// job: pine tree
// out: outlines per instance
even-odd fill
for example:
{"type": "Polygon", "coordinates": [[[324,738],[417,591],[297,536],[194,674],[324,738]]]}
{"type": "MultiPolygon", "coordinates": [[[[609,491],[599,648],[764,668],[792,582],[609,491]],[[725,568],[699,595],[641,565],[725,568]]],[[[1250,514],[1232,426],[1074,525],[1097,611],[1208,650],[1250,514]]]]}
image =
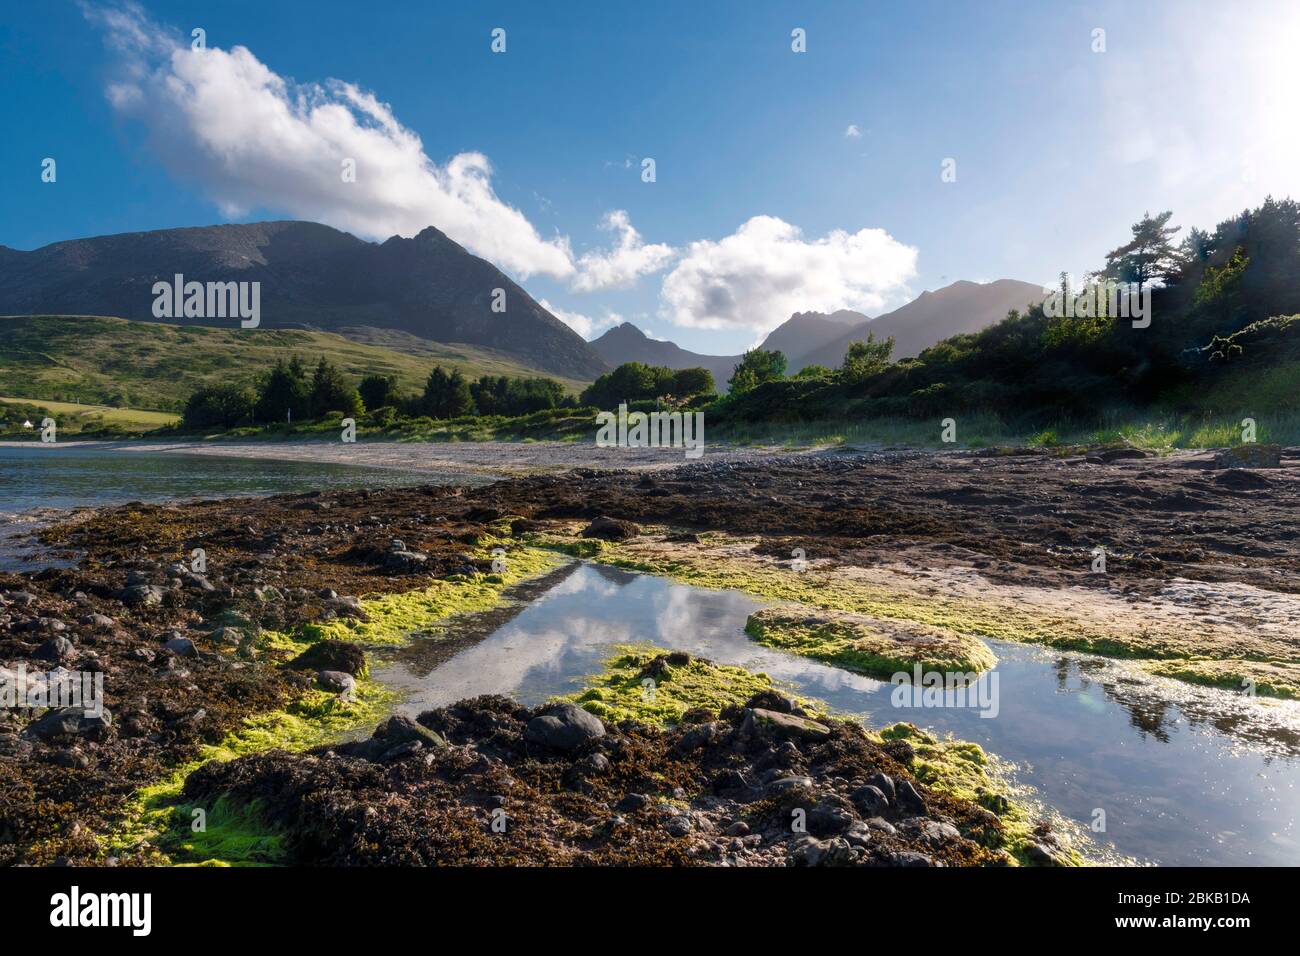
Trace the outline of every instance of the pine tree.
{"type": "Polygon", "coordinates": [[[1147,212],[1140,221],[1132,226],[1132,240],[1107,254],[1104,273],[1108,278],[1127,283],[1137,283],[1139,292],[1148,281],[1176,275],[1183,260],[1171,240],[1181,227],[1167,226],[1173,211],[1166,211],[1153,217],[1147,212]]]}

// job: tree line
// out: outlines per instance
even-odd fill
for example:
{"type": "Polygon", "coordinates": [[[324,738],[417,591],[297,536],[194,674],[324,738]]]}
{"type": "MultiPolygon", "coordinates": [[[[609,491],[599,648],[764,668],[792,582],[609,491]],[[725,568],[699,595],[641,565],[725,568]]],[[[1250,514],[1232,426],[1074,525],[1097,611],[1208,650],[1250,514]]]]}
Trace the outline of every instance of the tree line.
{"type": "Polygon", "coordinates": [[[421,392],[403,395],[395,376],[376,373],[366,374],[355,386],[335,364],[322,356],[311,371],[297,355],[287,360],[281,359],[254,383],[220,384],[201,387],[189,396],[183,414],[184,427],[237,427],[316,420],[332,414],[356,419],[368,412],[378,423],[389,424],[398,418],[448,419],[474,415],[515,416],[577,404],[558,381],[541,377],[484,376],[470,382],[458,368],[448,372],[438,365],[431,371],[421,392]]]}
{"type": "MultiPolygon", "coordinates": [[[[1200,394],[1236,361],[1282,361],[1300,344],[1300,320],[1277,320],[1300,312],[1300,203],[1270,198],[1207,231],[1191,227],[1180,242],[1171,211],[1145,215],[1131,227],[1129,240],[1107,253],[1099,267],[1085,276],[1085,286],[1111,281],[1130,284],[1150,295],[1150,325],[1138,324],[1103,307],[1087,315],[1050,314],[1041,303],[1010,312],[1004,320],[978,332],[953,336],[911,357],[890,363],[886,342],[854,343],[840,370],[808,368],[786,378],[784,358],[777,353],[747,353],[732,378],[731,394],[712,408],[716,421],[792,421],[893,416],[928,417],[985,410],[1028,424],[1037,419],[1097,420],[1109,411],[1172,402],[1178,407],[1195,407],[1188,397],[1200,394]]],[[[1062,276],[1061,298],[1077,293],[1062,276]]]]}

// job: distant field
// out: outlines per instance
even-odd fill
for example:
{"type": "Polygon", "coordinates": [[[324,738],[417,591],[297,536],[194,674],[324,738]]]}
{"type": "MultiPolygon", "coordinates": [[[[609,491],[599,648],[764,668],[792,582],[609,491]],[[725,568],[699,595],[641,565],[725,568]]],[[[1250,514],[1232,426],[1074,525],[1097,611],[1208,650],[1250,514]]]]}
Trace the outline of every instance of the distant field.
{"type": "Polygon", "coordinates": [[[40,425],[40,419],[48,415],[56,420],[62,434],[100,433],[107,429],[114,429],[122,432],[139,433],[174,424],[180,417],[174,413],[96,405],[91,405],[7,396],[0,396],[0,434],[12,437],[34,434],[40,425]],[[22,428],[24,420],[33,422],[33,430],[22,428]]]}
{"type": "MultiPolygon", "coordinates": [[[[356,341],[333,333],[267,329],[213,329],[140,322],[97,316],[0,317],[0,394],[27,401],[96,403],[114,410],[140,409],[179,411],[190,393],[205,383],[251,381],[280,359],[298,355],[311,364],[323,354],[354,379],[372,373],[395,375],[402,391],[420,391],[433,365],[460,369],[465,376],[496,375],[527,376],[543,374],[491,349],[468,345],[435,343],[408,336],[394,336],[382,345],[356,341]]],[[[563,381],[574,391],[584,383],[563,381]]]]}

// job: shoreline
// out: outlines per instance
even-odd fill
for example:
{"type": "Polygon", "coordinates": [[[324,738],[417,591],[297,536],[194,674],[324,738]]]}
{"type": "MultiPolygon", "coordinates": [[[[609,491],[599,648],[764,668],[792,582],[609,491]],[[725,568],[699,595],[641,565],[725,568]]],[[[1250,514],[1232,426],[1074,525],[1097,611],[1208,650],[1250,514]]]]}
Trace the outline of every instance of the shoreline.
{"type": "MultiPolygon", "coordinates": [[[[623,793],[691,742],[718,734],[708,761],[726,760],[738,776],[715,780],[716,763],[679,776],[664,805],[693,805],[698,826],[728,829],[749,819],[762,839],[738,851],[729,836],[635,819],[642,839],[665,841],[647,856],[623,857],[614,835],[588,833],[579,820],[544,824],[518,859],[582,861],[588,841],[610,862],[703,863],[738,856],[759,866],[816,859],[900,864],[912,855],[975,865],[1001,844],[1000,806],[942,794],[927,788],[917,754],[932,746],[924,740],[870,738],[789,709],[799,705],[755,691],[741,676],[700,670],[691,664],[645,662],[659,672],[689,666],[692,681],[735,679],[746,692],[702,715],[650,733],[605,720],[607,743],[549,755],[529,740],[527,726],[544,714],[497,697],[465,702],[380,726],[374,738],[325,747],[345,762],[323,766],[309,754],[270,755],[283,734],[315,746],[303,723],[339,712],[312,672],[351,669],[364,687],[366,646],[403,640],[453,614],[484,609],[506,582],[494,566],[493,548],[505,549],[513,574],[558,551],[703,586],[732,588],[786,603],[790,615],[761,616],[750,636],[853,672],[877,673],[922,656],[927,645],[963,670],[987,666],[980,642],[992,637],[1129,658],[1154,672],[1186,682],[1233,688],[1247,677],[1263,696],[1294,697],[1300,684],[1300,638],[1286,629],[1300,609],[1300,462],[1289,454],[1280,469],[1216,471],[1205,454],[1102,460],[1041,454],[891,452],[714,457],[670,470],[592,470],[505,477],[478,487],[432,485],[105,507],[49,524],[40,534],[45,548],[74,550],[86,556],[75,569],[0,575],[0,664],[103,673],[111,721],[32,728],[50,716],[0,711],[0,770],[31,779],[30,829],[0,849],[11,861],[100,863],[105,821],[121,820],[122,795],[145,792],[254,720],[256,731],[230,764],[192,772],[184,798],[216,810],[229,793],[256,800],[288,774],[307,789],[344,788],[350,799],[385,808],[405,779],[395,764],[420,754],[422,791],[459,842],[452,848],[428,845],[424,803],[376,818],[371,845],[413,848],[423,858],[471,861],[481,794],[516,792],[522,815],[564,780],[560,792],[594,803],[582,817],[633,818],[617,806],[623,793]],[[775,770],[812,781],[797,807],[821,807],[814,843],[777,835],[775,770]],[[455,755],[467,747],[528,782],[522,790],[477,777],[444,805],[442,782],[462,780],[455,755]],[[874,773],[913,781],[921,800],[905,808],[861,790],[874,773]],[[846,845],[835,829],[871,822],[854,801],[878,810],[886,827],[846,845]],[[853,772],[822,776],[823,742],[856,754],[853,772]],[[65,817],[44,816],[37,809],[48,794],[87,787],[65,817]],[[625,780],[590,781],[590,767],[617,766],[621,754],[640,754],[625,780]],[[1106,575],[1089,574],[1089,548],[1102,543],[1111,559],[1106,575]],[[482,727],[508,726],[505,751],[482,727]],[[710,800],[730,801],[727,818],[709,816],[710,800]],[[292,660],[321,648],[306,672],[292,660]],[[190,555],[202,548],[207,570],[196,571],[190,555]],[[790,556],[802,548],[807,569],[792,568],[790,556]]],[[[1069,851],[1039,832],[1028,862],[1069,862],[1069,851]]],[[[279,809],[309,833],[296,803],[279,809]]]]}
{"type": "MultiPolygon", "coordinates": [[[[600,468],[634,470],[662,470],[686,464],[681,448],[601,448],[589,443],[548,441],[526,442],[370,442],[343,443],[336,441],[241,442],[69,440],[50,445],[27,441],[0,441],[0,448],[39,448],[50,454],[77,451],[229,457],[292,462],[317,462],[411,472],[457,472],[476,475],[521,476],[562,472],[577,468],[600,468]]],[[[705,455],[708,461],[741,462],[779,455],[814,454],[820,447],[788,448],[781,446],[710,446],[705,455]]]]}

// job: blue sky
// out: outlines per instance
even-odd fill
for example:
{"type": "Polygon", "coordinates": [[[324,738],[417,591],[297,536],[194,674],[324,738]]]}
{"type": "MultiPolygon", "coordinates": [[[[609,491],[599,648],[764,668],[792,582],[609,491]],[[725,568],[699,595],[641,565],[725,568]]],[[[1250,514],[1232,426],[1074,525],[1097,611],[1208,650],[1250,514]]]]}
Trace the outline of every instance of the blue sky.
{"type": "Polygon", "coordinates": [[[315,218],[372,239],[433,224],[507,270],[562,317],[590,336],[621,318],[701,352],[738,352],[797,309],[856,308],[874,315],[956,279],[1049,281],[1058,271],[1093,268],[1145,210],[1174,209],[1176,224],[1206,226],[1271,194],[1297,196],[1300,177],[1300,5],[1292,3],[960,3],[394,3],[148,2],[136,7],[56,1],[8,8],[0,23],[1,143],[0,244],[24,249],[79,236],[265,218],[315,218]],[[358,182],[341,184],[335,170],[353,155],[358,182]],[[56,182],[40,181],[45,156],[57,161],[56,182]],[[492,53],[490,32],[506,30],[506,51],[492,53]],[[805,29],[807,52],[791,51],[794,28],[805,29]],[[191,49],[192,28],[206,30],[206,50],[191,49]],[[655,182],[641,181],[646,157],[655,160],[655,182]],[[956,181],[942,180],[946,159],[955,160],[956,181]]]}

